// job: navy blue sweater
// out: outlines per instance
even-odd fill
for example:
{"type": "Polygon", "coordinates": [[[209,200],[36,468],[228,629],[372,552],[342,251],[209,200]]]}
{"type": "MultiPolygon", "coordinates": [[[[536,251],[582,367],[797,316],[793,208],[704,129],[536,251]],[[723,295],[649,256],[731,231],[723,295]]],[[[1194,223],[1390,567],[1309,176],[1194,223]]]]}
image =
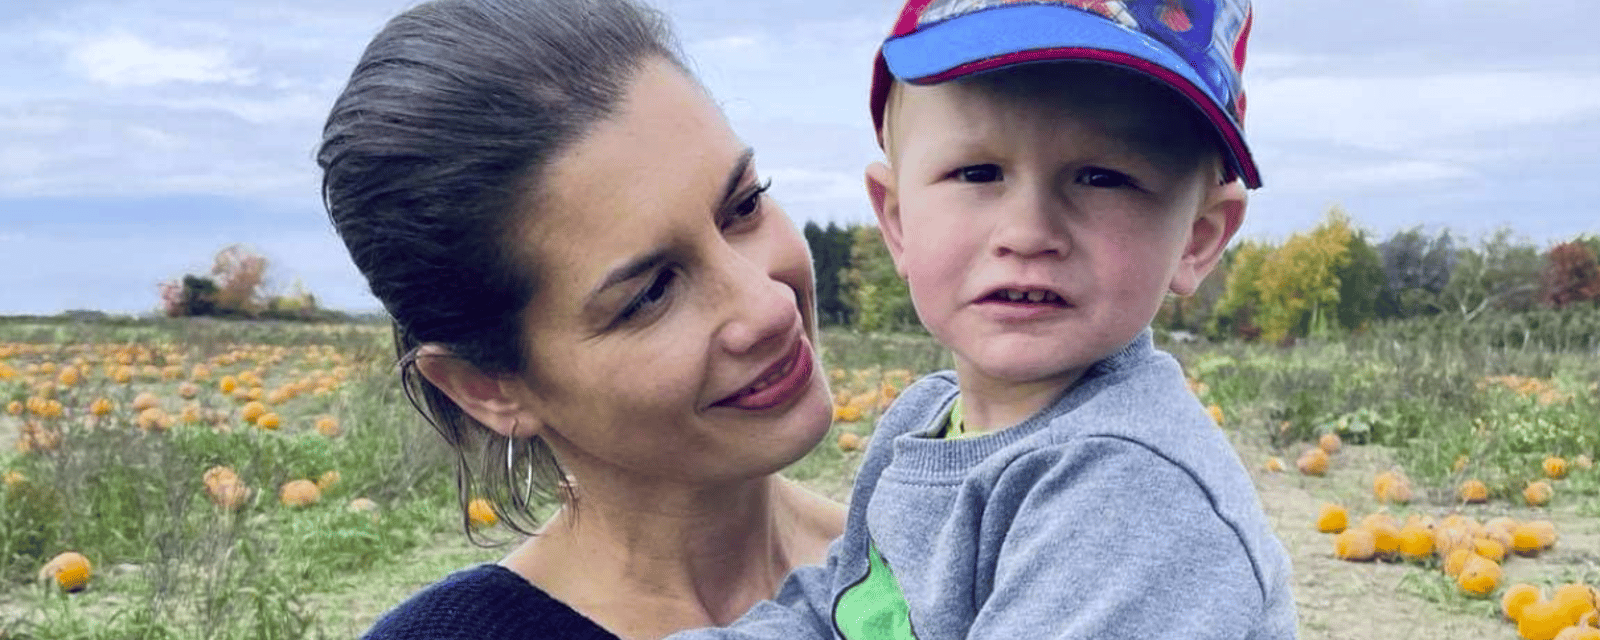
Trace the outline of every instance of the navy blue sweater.
{"type": "Polygon", "coordinates": [[[616,636],[500,565],[486,564],[454,573],[414,595],[379,619],[362,638],[371,640],[619,640],[616,636]]]}

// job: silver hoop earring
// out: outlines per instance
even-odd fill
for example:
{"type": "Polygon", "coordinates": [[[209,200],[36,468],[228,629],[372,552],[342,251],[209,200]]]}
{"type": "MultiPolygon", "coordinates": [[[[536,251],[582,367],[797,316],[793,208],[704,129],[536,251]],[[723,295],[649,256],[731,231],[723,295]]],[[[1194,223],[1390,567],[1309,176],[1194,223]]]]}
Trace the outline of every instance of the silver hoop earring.
{"type": "MultiPolygon", "coordinates": [[[[533,469],[531,458],[527,465],[523,492],[519,495],[513,495],[513,502],[525,508],[531,501],[533,494],[533,469]]],[[[515,476],[515,450],[518,442],[516,438],[507,436],[506,453],[506,477],[509,483],[515,476]]],[[[523,440],[526,444],[531,456],[532,446],[531,441],[523,440]]],[[[511,432],[515,433],[515,423],[511,432]]]]}

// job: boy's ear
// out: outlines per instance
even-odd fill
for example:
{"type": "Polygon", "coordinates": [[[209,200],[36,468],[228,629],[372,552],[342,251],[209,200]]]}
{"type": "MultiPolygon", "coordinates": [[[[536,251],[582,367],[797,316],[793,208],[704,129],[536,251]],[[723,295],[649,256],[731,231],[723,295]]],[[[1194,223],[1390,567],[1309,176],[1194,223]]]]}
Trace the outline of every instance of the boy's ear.
{"type": "Polygon", "coordinates": [[[1182,296],[1192,295],[1204,279],[1218,264],[1229,242],[1242,225],[1247,202],[1247,197],[1242,181],[1236,178],[1227,183],[1209,188],[1199,211],[1191,226],[1188,242],[1178,268],[1169,287],[1172,293],[1182,296]]]}
{"type": "Polygon", "coordinates": [[[895,264],[897,273],[903,278],[907,275],[901,263],[902,241],[902,232],[897,187],[893,171],[885,162],[874,162],[865,169],[865,179],[869,198],[875,214],[880,232],[895,264]]]}
{"type": "Polygon", "coordinates": [[[487,427],[503,436],[521,438],[537,435],[541,425],[529,410],[531,393],[518,377],[490,375],[441,346],[434,344],[425,344],[420,347],[416,359],[417,370],[431,383],[458,405],[463,411],[487,427]]]}

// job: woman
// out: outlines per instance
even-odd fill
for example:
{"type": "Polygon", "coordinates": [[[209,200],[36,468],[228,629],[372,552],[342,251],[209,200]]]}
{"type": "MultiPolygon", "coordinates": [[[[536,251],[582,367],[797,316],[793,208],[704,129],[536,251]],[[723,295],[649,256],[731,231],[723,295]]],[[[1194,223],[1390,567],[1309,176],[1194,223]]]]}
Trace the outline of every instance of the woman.
{"type": "Polygon", "coordinates": [[[375,638],[657,638],[679,629],[728,623],[775,590],[793,566],[820,562],[843,521],[841,507],[773,474],[810,451],[829,428],[831,398],[815,357],[812,273],[805,243],[758,178],[750,152],[687,70],[658,15],[623,0],[440,0],[413,8],[390,22],[371,42],[329,116],[318,156],[330,217],[371,289],[394,319],[403,378],[420,408],[458,453],[460,496],[488,494],[502,518],[530,537],[499,562],[453,574],[388,613],[368,634],[375,638]],[[528,510],[541,494],[559,496],[563,506],[539,527],[528,510]]]}

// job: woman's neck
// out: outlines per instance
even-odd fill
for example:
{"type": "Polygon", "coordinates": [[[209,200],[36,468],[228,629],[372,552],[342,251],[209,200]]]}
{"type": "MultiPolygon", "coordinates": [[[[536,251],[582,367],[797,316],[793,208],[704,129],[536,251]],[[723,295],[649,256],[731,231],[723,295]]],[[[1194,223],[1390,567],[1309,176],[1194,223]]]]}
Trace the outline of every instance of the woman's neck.
{"type": "Polygon", "coordinates": [[[728,624],[755,603],[772,596],[793,566],[821,562],[828,542],[843,528],[843,509],[776,475],[728,486],[690,491],[658,487],[646,493],[578,489],[578,509],[562,509],[541,532],[507,557],[503,563],[552,595],[625,638],[657,638],[679,629],[728,624]]]}

